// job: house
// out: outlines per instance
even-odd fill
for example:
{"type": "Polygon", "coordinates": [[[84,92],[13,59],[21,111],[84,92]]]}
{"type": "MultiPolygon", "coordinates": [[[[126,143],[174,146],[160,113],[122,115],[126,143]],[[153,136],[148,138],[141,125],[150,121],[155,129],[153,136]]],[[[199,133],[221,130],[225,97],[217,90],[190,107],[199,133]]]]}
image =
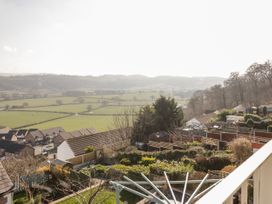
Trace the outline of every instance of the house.
{"type": "Polygon", "coordinates": [[[0,163],[0,204],[12,204],[13,202],[13,198],[14,186],[6,171],[1,162],[0,163]]]}
{"type": "Polygon", "coordinates": [[[25,136],[26,143],[31,143],[33,146],[39,144],[46,144],[52,142],[55,136],[56,137],[60,132],[64,132],[65,130],[63,128],[59,127],[56,127],[52,128],[43,130],[39,130],[31,131],[25,136]]]}
{"type": "Polygon", "coordinates": [[[246,112],[246,107],[241,104],[237,106],[232,109],[234,110],[239,114],[245,114],[246,112]]]}
{"type": "Polygon", "coordinates": [[[198,129],[202,129],[205,128],[205,125],[201,122],[195,118],[192,118],[192,119],[186,122],[186,128],[198,129]]]}
{"type": "Polygon", "coordinates": [[[16,142],[5,140],[0,140],[0,148],[2,155],[0,156],[22,156],[20,157],[29,156],[34,156],[34,148],[29,145],[21,144],[16,143],[16,142]]]}
{"type": "Polygon", "coordinates": [[[87,135],[91,135],[96,133],[96,130],[93,128],[84,128],[77,131],[69,132],[61,132],[52,140],[54,141],[54,145],[55,147],[59,146],[62,142],[68,139],[82,136],[87,135]]]}
{"type": "Polygon", "coordinates": [[[131,133],[131,129],[117,129],[99,133],[89,135],[85,135],[77,137],[69,138],[61,143],[57,148],[57,159],[64,161],[68,161],[75,165],[83,164],[99,158],[111,158],[116,156],[116,151],[123,149],[130,145],[131,133]],[[90,147],[95,151],[88,151],[87,148],[90,147]]]}

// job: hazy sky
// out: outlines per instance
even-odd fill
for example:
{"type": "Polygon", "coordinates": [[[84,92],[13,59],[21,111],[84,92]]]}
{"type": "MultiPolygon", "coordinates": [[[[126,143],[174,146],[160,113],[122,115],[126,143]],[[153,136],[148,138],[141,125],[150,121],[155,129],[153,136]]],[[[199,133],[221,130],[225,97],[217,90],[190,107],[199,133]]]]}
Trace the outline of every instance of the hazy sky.
{"type": "Polygon", "coordinates": [[[272,1],[254,0],[227,0],[223,1],[217,0],[0,0],[0,72],[15,73],[57,73],[89,75],[116,74],[142,74],[151,76],[162,75],[205,76],[228,76],[231,71],[244,71],[252,62],[262,62],[267,59],[272,59],[272,27],[271,23],[272,17],[272,1]]]}

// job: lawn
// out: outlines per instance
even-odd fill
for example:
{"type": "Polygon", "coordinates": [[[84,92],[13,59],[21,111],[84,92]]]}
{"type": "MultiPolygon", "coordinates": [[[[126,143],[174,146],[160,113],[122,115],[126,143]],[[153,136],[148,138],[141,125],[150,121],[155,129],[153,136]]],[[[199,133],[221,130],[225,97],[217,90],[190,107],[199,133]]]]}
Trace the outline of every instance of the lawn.
{"type": "MultiPolygon", "coordinates": [[[[116,199],[115,192],[113,192],[109,190],[103,190],[95,197],[94,204],[114,204],[116,203],[116,199]]],[[[56,204],[77,204],[81,203],[78,201],[80,200],[82,204],[82,197],[83,196],[86,198],[90,197],[94,191],[95,190],[92,190],[81,193],[82,196],[78,196],[76,197],[78,198],[73,197],[58,203],[56,204]]],[[[121,194],[121,204],[125,201],[127,201],[129,204],[136,203],[141,200],[141,198],[126,191],[122,191],[121,194]]]]}
{"type": "Polygon", "coordinates": [[[11,111],[0,111],[0,125],[9,127],[14,128],[22,126],[39,122],[55,118],[61,117],[67,115],[65,114],[50,113],[38,112],[31,112],[11,111]]]}
{"type": "Polygon", "coordinates": [[[26,108],[23,110],[34,110],[51,111],[66,112],[70,112],[77,113],[87,111],[87,108],[89,105],[94,109],[100,106],[100,104],[87,104],[83,103],[85,104],[66,105],[52,106],[42,107],[30,108],[26,108]]]}
{"type": "Polygon", "coordinates": [[[57,120],[44,123],[37,125],[31,127],[33,128],[44,129],[54,127],[59,127],[57,126],[63,127],[66,131],[70,131],[77,130],[83,128],[93,127],[94,128],[98,131],[106,131],[114,128],[113,121],[113,116],[91,116],[79,115],[75,115],[73,116],[57,120]]]}
{"type": "MultiPolygon", "coordinates": [[[[115,193],[108,190],[104,190],[100,192],[99,192],[95,198],[94,203],[95,204],[99,204],[97,203],[104,204],[115,204],[116,202],[115,193]]],[[[77,196],[75,197],[69,198],[66,200],[57,203],[60,204],[79,204],[83,203],[85,197],[85,199],[87,199],[93,194],[94,190],[90,190],[82,193],[81,196],[77,196]]]]}

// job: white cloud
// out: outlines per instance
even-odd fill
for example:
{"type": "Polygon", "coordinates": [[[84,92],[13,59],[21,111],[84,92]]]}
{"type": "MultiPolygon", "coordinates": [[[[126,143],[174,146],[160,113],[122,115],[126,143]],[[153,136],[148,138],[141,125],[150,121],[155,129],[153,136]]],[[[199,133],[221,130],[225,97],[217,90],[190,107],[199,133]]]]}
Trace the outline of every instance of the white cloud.
{"type": "Polygon", "coordinates": [[[15,47],[13,47],[5,45],[4,47],[3,45],[3,50],[7,52],[16,52],[17,50],[17,48],[15,47]]]}

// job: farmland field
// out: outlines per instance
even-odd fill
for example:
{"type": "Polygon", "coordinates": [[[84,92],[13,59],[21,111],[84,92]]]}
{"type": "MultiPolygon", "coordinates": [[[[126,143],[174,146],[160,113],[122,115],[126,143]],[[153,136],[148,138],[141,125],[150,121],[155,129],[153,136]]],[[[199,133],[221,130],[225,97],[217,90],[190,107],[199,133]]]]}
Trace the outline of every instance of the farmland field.
{"type": "Polygon", "coordinates": [[[114,128],[113,121],[113,116],[91,116],[79,115],[76,115],[69,117],[49,122],[44,123],[37,125],[31,126],[31,128],[46,129],[46,128],[55,127],[59,127],[59,126],[63,127],[66,131],[70,131],[77,130],[83,128],[93,127],[94,128],[98,131],[106,131],[114,128]]]}
{"type": "MultiPolygon", "coordinates": [[[[92,127],[99,131],[103,131],[114,128],[113,121],[114,114],[122,114],[126,110],[134,110],[136,113],[140,108],[142,106],[153,103],[154,100],[160,96],[161,92],[155,91],[130,91],[124,94],[98,95],[83,96],[80,104],[77,97],[52,96],[47,98],[28,99],[12,100],[0,101],[0,110],[7,106],[13,111],[0,111],[0,126],[7,126],[13,128],[24,126],[28,128],[36,128],[43,129],[60,126],[69,131],[76,130],[81,128],[92,127]],[[87,112],[87,107],[91,105],[91,111],[87,112]],[[58,118],[66,115],[70,117],[62,118],[58,118]],[[73,115],[68,115],[63,113],[73,113],[73,115]],[[88,115],[80,115],[83,112],[88,115]],[[52,121],[47,121],[45,120],[56,119],[52,121]],[[33,124],[38,123],[40,124],[33,125],[33,124]]],[[[176,97],[178,103],[182,105],[186,105],[187,101],[184,99],[176,97]]],[[[169,94],[163,94],[167,96],[169,94]]]]}
{"type": "Polygon", "coordinates": [[[94,110],[91,112],[94,114],[120,114],[124,113],[124,111],[128,110],[132,110],[136,112],[139,110],[139,106],[129,107],[131,106],[105,106],[107,107],[98,108],[100,109],[94,110]]]}
{"type": "Polygon", "coordinates": [[[27,103],[29,107],[30,106],[45,106],[57,104],[56,101],[58,100],[62,101],[63,104],[68,103],[72,103],[77,98],[75,97],[48,97],[50,98],[46,98],[28,99],[14,100],[0,101],[0,107],[3,107],[7,105],[12,106],[19,106],[23,104],[23,103],[27,103]]]}
{"type": "Polygon", "coordinates": [[[64,116],[67,114],[48,113],[40,112],[30,112],[10,111],[0,111],[0,125],[9,127],[14,128],[22,126],[29,124],[31,124],[47,120],[64,116]]]}
{"type": "MultiPolygon", "coordinates": [[[[64,105],[54,106],[38,107],[28,108],[24,108],[24,110],[31,110],[38,111],[36,110],[47,111],[66,112],[70,112],[77,113],[87,111],[87,107],[89,104],[85,104],[86,103],[82,104],[64,105]]],[[[93,109],[99,107],[99,104],[90,104],[92,108],[93,109]]]]}

